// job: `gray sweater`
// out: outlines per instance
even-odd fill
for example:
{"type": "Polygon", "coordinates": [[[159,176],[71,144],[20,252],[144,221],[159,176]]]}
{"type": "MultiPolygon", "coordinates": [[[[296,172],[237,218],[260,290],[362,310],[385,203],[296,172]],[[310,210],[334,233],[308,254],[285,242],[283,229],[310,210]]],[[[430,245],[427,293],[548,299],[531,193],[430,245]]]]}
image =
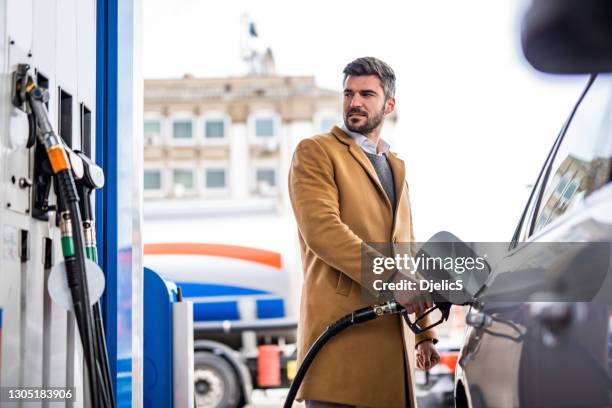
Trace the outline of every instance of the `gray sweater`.
{"type": "Polygon", "coordinates": [[[372,154],[364,151],[364,152],[371,162],[386,193],[392,206],[393,212],[394,214],[396,209],[396,204],[394,180],[394,176],[386,155],[387,154],[379,155],[372,154]]]}

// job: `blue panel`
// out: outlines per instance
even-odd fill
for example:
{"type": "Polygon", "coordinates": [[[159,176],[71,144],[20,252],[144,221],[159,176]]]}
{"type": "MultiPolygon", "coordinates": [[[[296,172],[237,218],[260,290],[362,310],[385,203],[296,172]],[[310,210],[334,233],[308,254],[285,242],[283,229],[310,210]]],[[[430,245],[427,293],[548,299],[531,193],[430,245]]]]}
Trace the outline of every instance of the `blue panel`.
{"type": "Polygon", "coordinates": [[[180,287],[184,297],[195,297],[218,296],[231,296],[248,295],[267,294],[271,292],[242,287],[216,284],[205,284],[186,282],[175,282],[180,287]]]}
{"type": "Polygon", "coordinates": [[[114,385],[117,407],[132,406],[132,356],[140,354],[132,351],[133,328],[132,281],[141,271],[132,269],[132,211],[138,203],[132,202],[132,181],[135,176],[131,172],[133,145],[131,133],[120,131],[120,126],[125,127],[132,117],[118,117],[119,106],[125,111],[131,112],[131,86],[120,87],[120,82],[127,82],[132,73],[132,14],[133,2],[129,0],[121,2],[120,10],[118,0],[97,0],[96,106],[96,161],[104,171],[106,178],[106,186],[96,192],[96,237],[99,244],[99,262],[106,276],[106,288],[102,302],[110,369],[114,385]],[[121,52],[121,72],[118,68],[118,52],[121,52]],[[118,139],[117,134],[122,133],[122,138],[118,139]]]}
{"type": "Polygon", "coordinates": [[[239,320],[238,301],[227,301],[225,302],[195,303],[193,306],[194,321],[209,321],[232,320],[239,320]]]}
{"type": "MultiPolygon", "coordinates": [[[[135,314],[139,314],[141,305],[134,305],[133,283],[142,284],[142,267],[134,267],[132,249],[134,244],[133,237],[140,233],[138,226],[140,202],[134,200],[135,182],[142,174],[134,174],[134,149],[143,149],[134,143],[133,126],[133,26],[133,0],[113,0],[117,2],[113,6],[117,15],[116,48],[115,60],[108,64],[116,70],[116,127],[112,130],[116,133],[113,138],[116,142],[116,177],[115,181],[117,192],[117,301],[117,360],[137,358],[139,362],[135,366],[141,367],[142,350],[133,350],[133,339],[140,339],[142,335],[134,325],[135,314]]],[[[133,380],[132,373],[133,367],[130,363],[124,372],[117,366],[117,376],[124,382],[133,380]]],[[[132,393],[117,395],[118,406],[125,404],[132,404],[132,393]]],[[[140,391],[140,387],[133,383],[131,388],[140,391]]],[[[135,299],[141,299],[140,294],[135,299]]]]}
{"type": "Polygon", "coordinates": [[[117,392],[117,256],[117,201],[116,182],[117,178],[116,163],[116,78],[117,74],[116,65],[116,37],[117,23],[116,0],[97,0],[96,106],[96,162],[103,169],[107,181],[104,188],[96,191],[96,238],[99,245],[99,262],[106,276],[106,288],[101,302],[106,334],[109,363],[116,396],[117,392]]]}
{"type": "Polygon", "coordinates": [[[256,304],[257,310],[257,316],[259,319],[274,318],[281,318],[285,316],[284,307],[284,303],[282,299],[268,299],[264,300],[257,300],[256,304]]]}
{"type": "Polygon", "coordinates": [[[132,369],[132,359],[127,358],[125,359],[118,359],[117,364],[117,373],[118,371],[116,391],[117,408],[128,408],[132,406],[131,395],[132,397],[132,377],[131,373],[132,369]]]}
{"type": "Polygon", "coordinates": [[[162,278],[152,270],[144,268],[144,386],[144,407],[172,407],[173,401],[172,386],[173,382],[172,377],[172,303],[175,299],[176,287],[162,278]]]}
{"type": "MultiPolygon", "coordinates": [[[[232,300],[216,302],[194,302],[194,321],[209,321],[232,320],[239,320],[240,318],[238,307],[238,301],[241,296],[250,296],[255,295],[270,294],[271,292],[243,287],[215,284],[204,284],[188,282],[178,282],[177,285],[181,288],[183,295],[186,299],[197,297],[234,296],[237,300],[232,300]]],[[[257,313],[257,317],[261,319],[272,318],[280,318],[285,317],[284,303],[282,299],[264,299],[256,301],[257,313]]]]}
{"type": "Polygon", "coordinates": [[[118,362],[117,367],[118,371],[131,371],[132,365],[132,360],[128,358],[126,359],[122,359],[118,360],[118,362]]]}

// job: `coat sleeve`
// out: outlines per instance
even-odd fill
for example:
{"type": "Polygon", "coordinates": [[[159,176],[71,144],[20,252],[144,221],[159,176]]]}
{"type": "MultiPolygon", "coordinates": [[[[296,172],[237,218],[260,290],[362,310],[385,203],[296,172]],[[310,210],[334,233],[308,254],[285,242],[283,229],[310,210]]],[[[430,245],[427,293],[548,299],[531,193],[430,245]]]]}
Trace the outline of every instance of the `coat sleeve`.
{"type": "MultiPolygon", "coordinates": [[[[422,342],[427,340],[431,340],[435,344],[438,342],[437,335],[433,328],[422,333],[415,335],[415,348],[422,342]]],[[[415,248],[416,238],[414,232],[413,226],[412,213],[409,196],[408,185],[406,185],[406,193],[408,202],[408,206],[410,210],[410,235],[411,251],[414,257],[416,255],[416,246],[415,248]]],[[[429,315],[423,319],[423,326],[427,327],[433,323],[434,323],[429,315]]],[[[417,271],[417,278],[420,279],[420,275],[417,271]]]]}
{"type": "MultiPolygon", "coordinates": [[[[343,273],[375,296],[379,295],[370,284],[364,285],[362,277],[362,253],[368,257],[384,256],[359,238],[342,220],[340,216],[338,191],[335,181],[333,163],[325,151],[315,139],[305,139],[299,143],[294,154],[289,173],[289,191],[291,202],[300,234],[308,247],[321,259],[327,264],[343,273]]],[[[386,271],[376,277],[386,282],[391,276],[393,271],[386,271]]]]}

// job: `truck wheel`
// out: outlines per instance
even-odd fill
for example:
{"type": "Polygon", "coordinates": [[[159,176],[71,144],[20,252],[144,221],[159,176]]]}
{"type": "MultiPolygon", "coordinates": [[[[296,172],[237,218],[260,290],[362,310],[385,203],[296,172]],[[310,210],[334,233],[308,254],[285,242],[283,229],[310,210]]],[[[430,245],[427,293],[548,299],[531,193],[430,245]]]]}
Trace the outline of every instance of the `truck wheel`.
{"type": "Polygon", "coordinates": [[[198,408],[231,408],[237,406],[240,398],[240,390],[237,378],[233,370],[227,361],[221,357],[207,352],[197,352],[194,356],[195,365],[194,376],[194,391],[196,402],[198,408]]]}

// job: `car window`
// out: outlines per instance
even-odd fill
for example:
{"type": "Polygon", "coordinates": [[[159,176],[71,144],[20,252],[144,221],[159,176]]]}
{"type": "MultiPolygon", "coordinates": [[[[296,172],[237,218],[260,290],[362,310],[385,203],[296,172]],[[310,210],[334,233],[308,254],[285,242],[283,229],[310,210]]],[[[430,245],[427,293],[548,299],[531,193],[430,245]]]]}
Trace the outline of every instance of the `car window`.
{"type": "Polygon", "coordinates": [[[602,148],[612,137],[612,129],[610,125],[611,108],[610,99],[612,92],[612,75],[601,75],[596,78],[577,110],[565,134],[553,161],[536,214],[533,233],[538,231],[566,212],[579,205],[591,193],[607,183],[610,179],[610,158],[607,150],[602,148]]]}
{"type": "Polygon", "coordinates": [[[519,243],[524,241],[530,236],[532,228],[532,224],[535,219],[534,213],[538,206],[541,194],[542,185],[545,181],[547,172],[557,151],[557,147],[565,134],[568,124],[572,119],[577,108],[592,84],[593,78],[590,78],[586,87],[571,113],[569,117],[563,125],[541,168],[533,188],[531,192],[516,229],[513,235],[509,249],[515,248],[519,243]]]}
{"type": "MultiPolygon", "coordinates": [[[[518,235],[513,238],[513,242],[519,239],[522,241],[528,237],[530,232],[530,221],[532,218],[535,210],[537,198],[537,193],[540,189],[543,181],[539,178],[536,186],[534,186],[532,195],[531,195],[527,204],[525,216],[520,228],[517,232],[518,235]]],[[[518,242],[514,242],[515,246],[518,242]]]]}

